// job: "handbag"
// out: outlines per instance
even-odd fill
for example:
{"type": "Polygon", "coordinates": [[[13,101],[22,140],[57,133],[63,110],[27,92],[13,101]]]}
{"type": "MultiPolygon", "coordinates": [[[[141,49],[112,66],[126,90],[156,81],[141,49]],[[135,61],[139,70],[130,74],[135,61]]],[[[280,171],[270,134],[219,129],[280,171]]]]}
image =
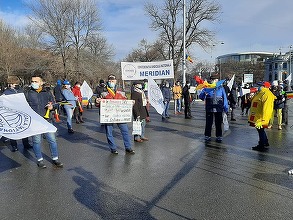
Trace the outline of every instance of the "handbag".
{"type": "Polygon", "coordinates": [[[139,120],[133,120],[133,128],[132,135],[141,135],[142,133],[142,129],[141,124],[143,123],[139,120]]]}
{"type": "Polygon", "coordinates": [[[227,115],[224,111],[223,113],[223,117],[224,131],[228,131],[229,129],[229,123],[227,117],[227,115]]]}

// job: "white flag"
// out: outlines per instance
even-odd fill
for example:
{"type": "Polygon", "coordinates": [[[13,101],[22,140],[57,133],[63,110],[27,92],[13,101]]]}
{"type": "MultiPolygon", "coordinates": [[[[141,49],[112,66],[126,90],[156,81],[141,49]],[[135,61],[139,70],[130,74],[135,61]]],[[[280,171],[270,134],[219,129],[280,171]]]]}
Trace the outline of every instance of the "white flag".
{"type": "Polygon", "coordinates": [[[4,95],[0,96],[0,136],[3,136],[7,138],[16,140],[35,135],[50,132],[56,132],[57,128],[47,121],[41,116],[38,114],[29,106],[23,93],[17,93],[19,94],[4,95]]]}
{"type": "Polygon", "coordinates": [[[291,79],[292,81],[291,74],[293,73],[290,73],[286,79],[284,79],[288,81],[288,85],[291,85],[291,79]]]}
{"type": "Polygon", "coordinates": [[[231,90],[234,83],[235,75],[236,74],[234,74],[230,81],[229,81],[227,85],[229,88],[231,90]]]}
{"type": "Polygon", "coordinates": [[[88,100],[93,96],[93,92],[89,85],[88,85],[86,81],[83,81],[83,82],[80,89],[81,91],[82,97],[86,98],[88,100]]]}
{"type": "Polygon", "coordinates": [[[164,99],[161,91],[159,87],[156,83],[153,78],[149,77],[148,78],[148,98],[151,105],[155,108],[158,113],[162,115],[162,114],[164,110],[164,102],[163,104],[164,99]]]}

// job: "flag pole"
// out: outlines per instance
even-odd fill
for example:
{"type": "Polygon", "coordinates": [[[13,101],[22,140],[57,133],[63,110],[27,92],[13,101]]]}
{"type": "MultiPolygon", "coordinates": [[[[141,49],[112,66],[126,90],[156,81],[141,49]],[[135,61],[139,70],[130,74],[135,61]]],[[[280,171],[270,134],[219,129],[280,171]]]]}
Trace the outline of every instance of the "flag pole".
{"type": "Polygon", "coordinates": [[[183,68],[182,66],[183,72],[183,87],[186,83],[186,47],[185,49],[186,45],[186,17],[186,0],[183,0],[183,68]]]}

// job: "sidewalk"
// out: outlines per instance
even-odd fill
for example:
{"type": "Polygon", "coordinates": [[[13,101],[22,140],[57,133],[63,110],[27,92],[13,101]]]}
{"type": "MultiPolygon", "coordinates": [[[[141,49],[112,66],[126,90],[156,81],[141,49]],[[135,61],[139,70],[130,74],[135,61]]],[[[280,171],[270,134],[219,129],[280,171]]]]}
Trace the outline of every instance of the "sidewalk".
{"type": "Polygon", "coordinates": [[[43,170],[38,168],[32,150],[27,151],[22,148],[21,141],[18,140],[20,151],[13,153],[4,144],[0,143],[0,207],[1,219],[22,219],[26,220],[43,219],[164,219],[216,219],[292,219],[293,195],[293,176],[288,176],[287,171],[293,167],[292,149],[293,133],[290,127],[293,122],[293,115],[290,109],[289,125],[280,131],[275,128],[266,131],[270,142],[269,152],[252,152],[251,147],[256,145],[258,138],[256,130],[248,125],[246,116],[240,116],[240,109],[236,109],[237,121],[230,123],[230,130],[226,132],[222,143],[216,143],[214,138],[208,145],[204,141],[205,118],[203,102],[197,101],[192,106],[193,119],[184,119],[184,115],[174,115],[172,103],[170,108],[171,118],[164,122],[151,108],[151,122],[147,124],[146,134],[150,141],[142,143],[134,143],[135,156],[125,154],[119,130],[115,130],[119,155],[110,154],[103,128],[98,122],[98,112],[96,108],[84,110],[85,124],[74,124],[75,135],[67,134],[66,123],[58,124],[58,138],[60,159],[64,164],[64,169],[55,169],[50,162],[50,153],[46,143],[43,148],[47,168],[43,170]]]}

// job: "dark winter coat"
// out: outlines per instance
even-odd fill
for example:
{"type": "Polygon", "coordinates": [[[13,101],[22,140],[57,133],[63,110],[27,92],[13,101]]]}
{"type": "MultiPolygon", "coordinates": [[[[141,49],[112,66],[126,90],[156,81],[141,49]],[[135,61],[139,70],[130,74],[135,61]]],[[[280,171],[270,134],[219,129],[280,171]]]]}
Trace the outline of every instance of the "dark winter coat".
{"type": "Polygon", "coordinates": [[[50,102],[54,103],[54,98],[51,92],[47,91],[44,87],[40,92],[35,91],[37,90],[31,89],[29,91],[25,92],[25,95],[28,103],[33,110],[41,116],[43,117],[46,113],[46,109],[47,110],[45,106],[50,102]]]}
{"type": "Polygon", "coordinates": [[[147,113],[146,106],[143,106],[143,104],[142,93],[136,92],[138,91],[133,90],[131,94],[131,99],[136,101],[133,107],[133,115],[134,119],[137,119],[138,116],[140,116],[140,120],[148,118],[147,117],[147,113]]]}

